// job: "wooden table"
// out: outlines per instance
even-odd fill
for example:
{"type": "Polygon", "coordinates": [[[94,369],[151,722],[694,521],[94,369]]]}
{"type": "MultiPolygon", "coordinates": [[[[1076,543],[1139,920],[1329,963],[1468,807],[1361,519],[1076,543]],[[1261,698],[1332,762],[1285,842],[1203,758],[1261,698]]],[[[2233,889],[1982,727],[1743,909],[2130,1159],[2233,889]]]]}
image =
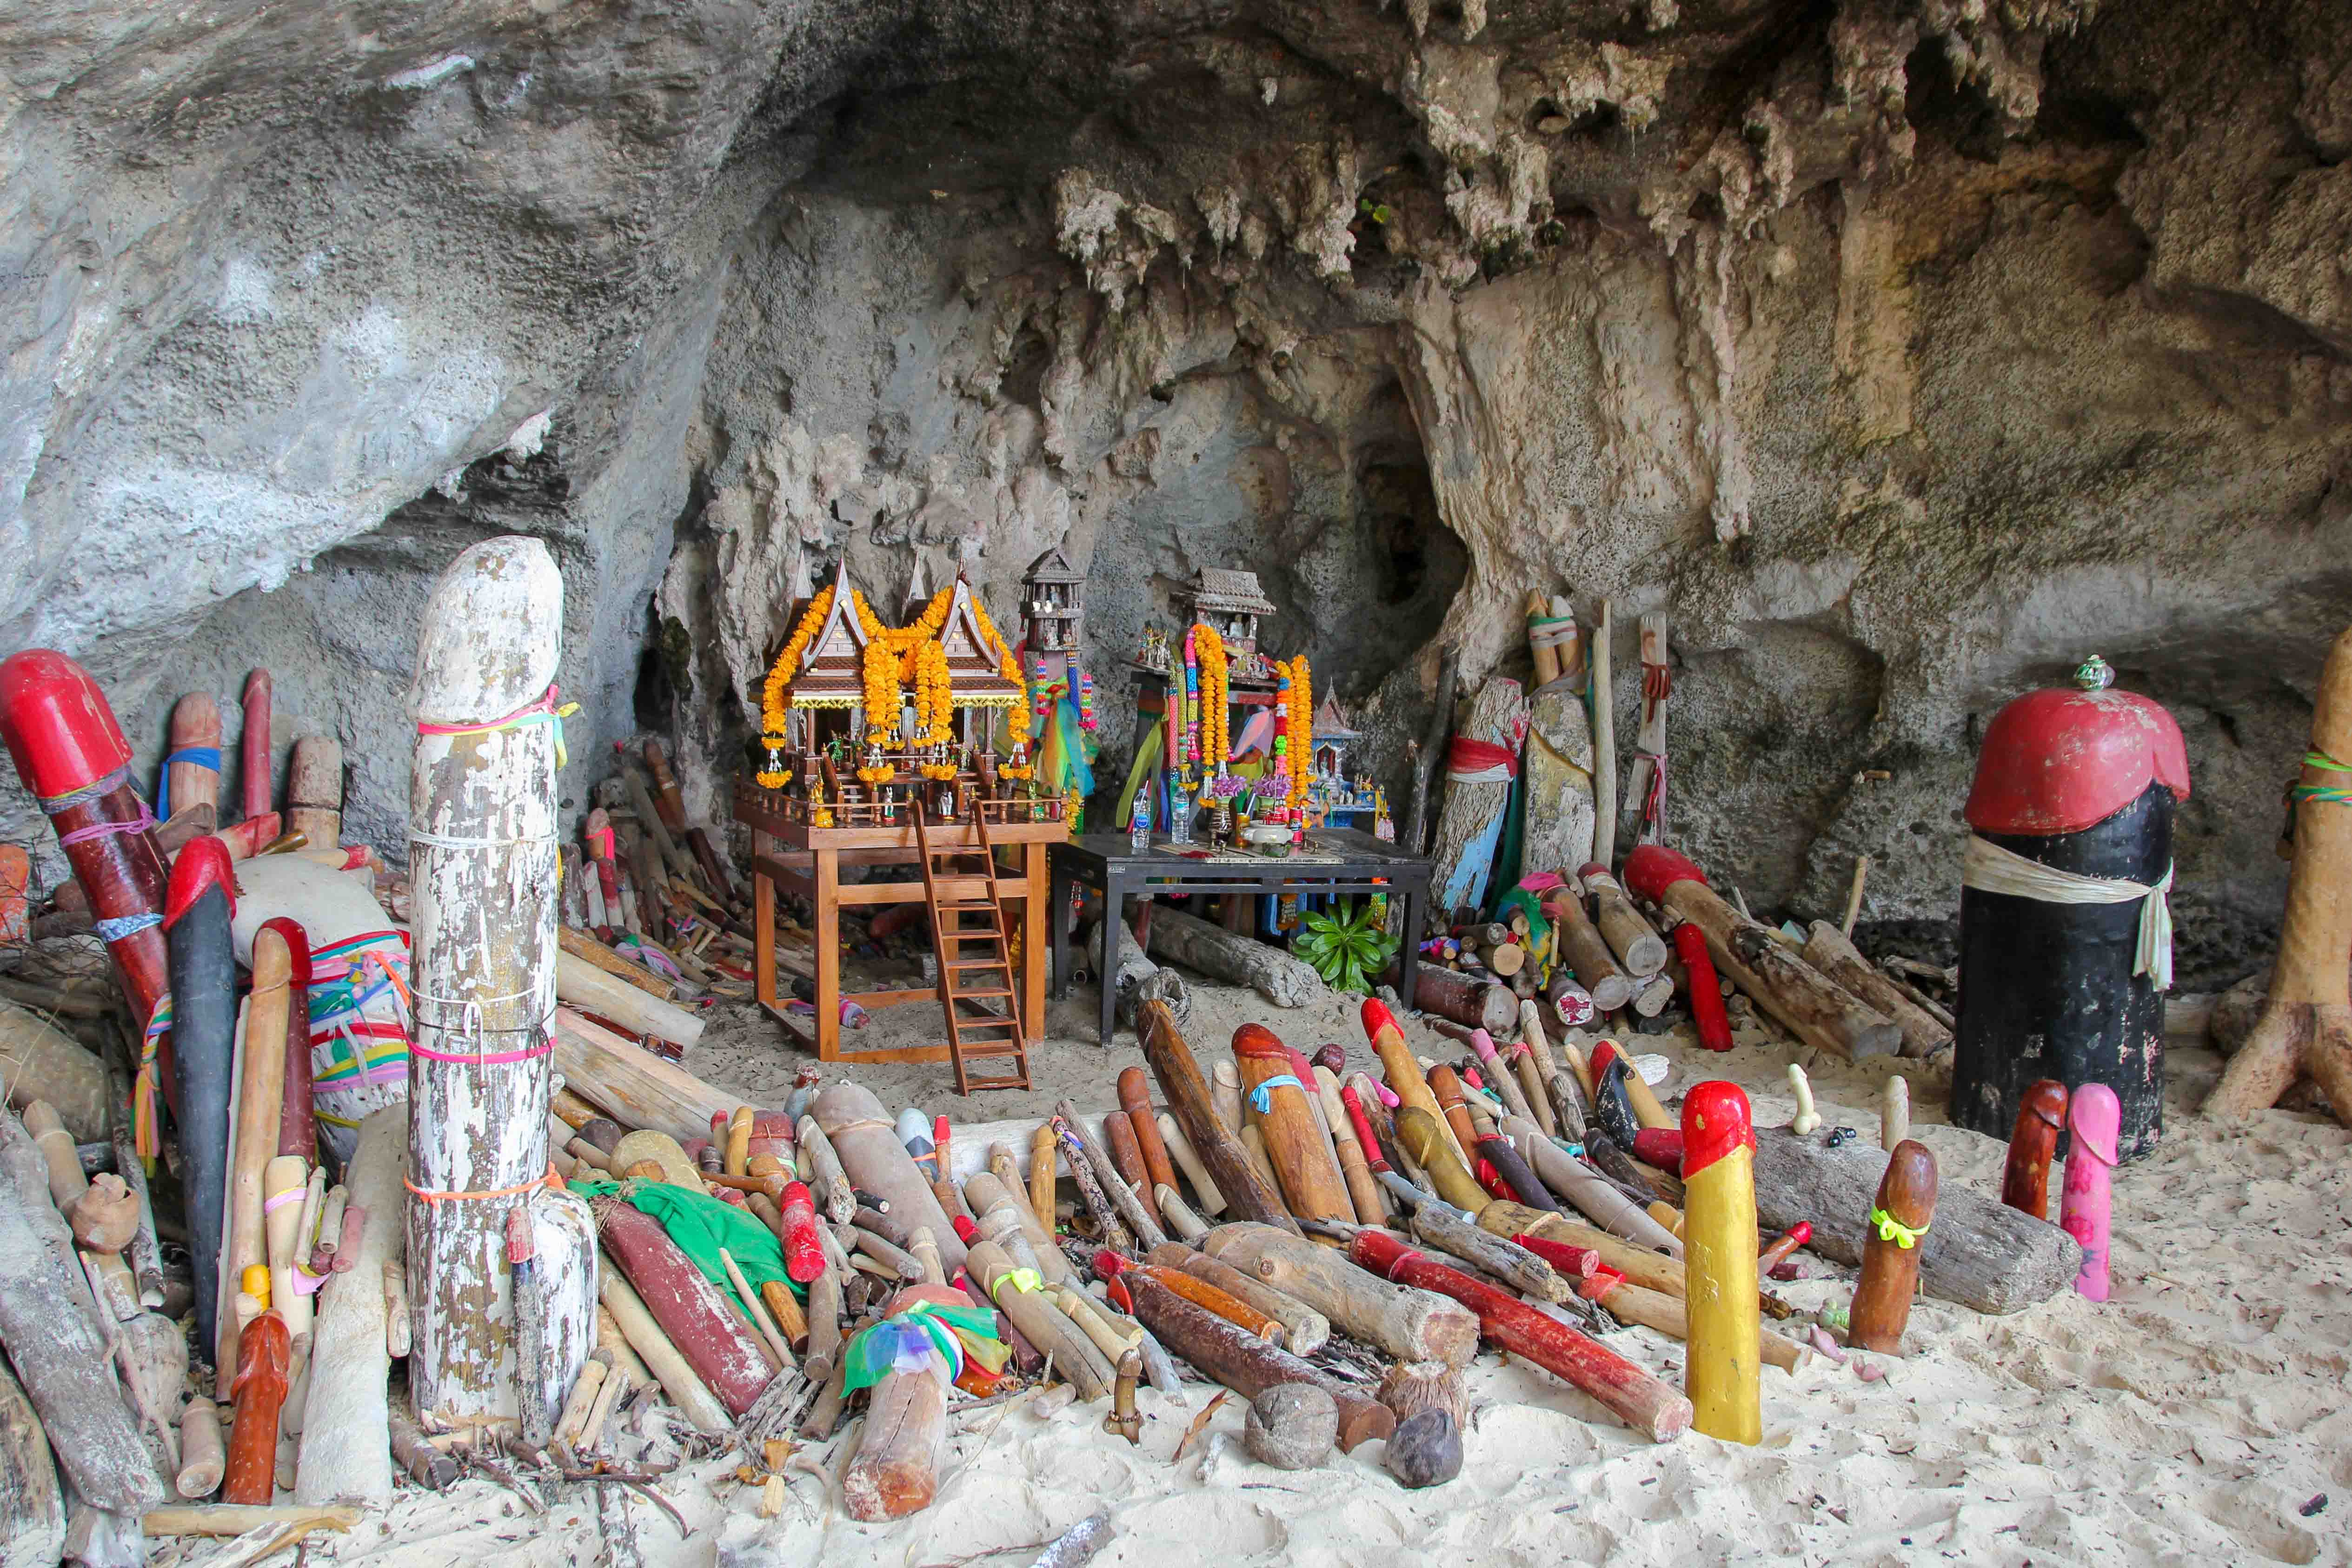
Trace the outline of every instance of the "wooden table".
{"type": "Polygon", "coordinates": [[[1127,897],[1223,892],[1316,896],[1341,892],[1381,892],[1402,900],[1405,940],[1398,951],[1399,994],[1412,997],[1417,964],[1418,940],[1433,868],[1428,858],[1405,856],[1393,845],[1357,829],[1310,828],[1307,847],[1339,857],[1335,860],[1255,858],[1248,859],[1194,860],[1153,847],[1137,854],[1126,834],[1085,834],[1052,845],[1049,854],[1054,916],[1051,926],[1056,996],[1067,992],[1070,894],[1073,884],[1085,883],[1104,891],[1099,1043],[1108,1047],[1113,1037],[1116,1000],[1112,978],[1117,967],[1113,922],[1121,921],[1127,897]]]}
{"type": "MultiPolygon", "coordinates": [[[[871,1010],[916,1002],[940,1005],[936,986],[844,994],[840,982],[840,910],[925,900],[922,879],[844,884],[839,874],[845,867],[918,864],[919,858],[911,816],[893,825],[812,827],[784,816],[780,796],[739,782],[734,803],[735,816],[752,831],[755,977],[758,1002],[780,1022],[798,1034],[803,1021],[786,1012],[776,984],[776,889],[784,883],[814,903],[815,1044],[820,1060],[887,1063],[946,1061],[947,1044],[860,1051],[841,1048],[840,1003],[845,998],[871,1010]]],[[[1048,847],[1069,838],[1066,822],[989,822],[986,830],[991,845],[1015,852],[1020,866],[1015,873],[999,872],[999,881],[1019,887],[1018,900],[1006,901],[1022,934],[1018,1000],[1024,1036],[1033,1047],[1044,1035],[1047,959],[1045,910],[1048,889],[1048,847]]],[[[933,848],[978,847],[979,831],[968,822],[928,826],[933,848]]]]}

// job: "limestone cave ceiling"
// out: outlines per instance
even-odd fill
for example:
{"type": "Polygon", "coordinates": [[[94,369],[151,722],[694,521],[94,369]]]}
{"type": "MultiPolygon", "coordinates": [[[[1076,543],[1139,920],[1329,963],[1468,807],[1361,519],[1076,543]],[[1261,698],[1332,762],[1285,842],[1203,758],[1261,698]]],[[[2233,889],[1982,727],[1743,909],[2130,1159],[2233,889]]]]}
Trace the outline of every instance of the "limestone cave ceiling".
{"type": "Polygon", "coordinates": [[[1675,614],[1679,830],[1701,860],[1764,896],[1822,908],[1857,850],[1879,857],[1885,915],[1949,912],[1956,806],[1982,717],[2095,647],[2182,717],[2200,793],[2181,821],[2184,923],[2268,905],[2266,798],[2304,718],[2318,650],[2352,605],[2345,492],[2352,9],[2326,0],[1814,0],[1083,4],[1074,0],[220,5],[184,11],[105,0],[16,5],[0,18],[0,517],[8,643],[58,645],[92,664],[152,759],[173,696],[270,663],[290,721],[340,734],[354,762],[353,819],[392,845],[403,809],[401,701],[421,587],[457,540],[519,528],[555,542],[569,590],[566,677],[593,740],[666,721],[712,788],[794,584],[843,555],[879,600],[968,570],[1005,612],[1022,565],[1050,544],[1091,565],[1088,632],[1110,713],[1126,700],[1117,663],[1196,565],[1255,564],[1281,609],[1267,631],[1360,708],[1371,760],[1393,779],[1444,642],[1472,674],[1524,672],[1518,607],[1528,587],[1675,614]],[[648,657],[667,620],[691,657],[648,657]]]}

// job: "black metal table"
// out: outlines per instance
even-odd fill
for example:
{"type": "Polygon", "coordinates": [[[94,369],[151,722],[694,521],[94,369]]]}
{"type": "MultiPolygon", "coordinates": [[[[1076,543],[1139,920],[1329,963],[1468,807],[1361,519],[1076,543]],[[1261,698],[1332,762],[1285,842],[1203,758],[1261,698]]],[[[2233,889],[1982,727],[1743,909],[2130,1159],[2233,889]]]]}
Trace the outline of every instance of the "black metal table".
{"type": "Polygon", "coordinates": [[[1412,936],[1422,929],[1432,872],[1431,860],[1404,855],[1393,846],[1360,830],[1322,828],[1308,832],[1307,848],[1341,857],[1330,862],[1292,858],[1193,859],[1153,847],[1137,854],[1125,834],[1085,834],[1048,846],[1053,984],[1055,996],[1066,995],[1069,987],[1072,889],[1080,882],[1102,890],[1100,1044],[1111,1043],[1115,1020],[1116,921],[1120,921],[1128,897],[1224,892],[1311,896],[1345,892],[1382,892],[1402,900],[1405,940],[1399,954],[1399,994],[1412,995],[1418,945],[1412,936]]]}

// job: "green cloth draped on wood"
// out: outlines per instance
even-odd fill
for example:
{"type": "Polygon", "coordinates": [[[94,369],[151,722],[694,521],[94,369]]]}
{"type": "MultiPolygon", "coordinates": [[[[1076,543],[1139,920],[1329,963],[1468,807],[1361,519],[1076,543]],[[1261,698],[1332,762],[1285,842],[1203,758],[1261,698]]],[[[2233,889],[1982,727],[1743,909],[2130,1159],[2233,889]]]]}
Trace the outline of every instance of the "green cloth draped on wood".
{"type": "Polygon", "coordinates": [[[763,1222],[748,1211],[705,1194],[663,1182],[574,1180],[569,1189],[585,1199],[614,1194],[656,1222],[709,1281],[735,1298],[750,1315],[752,1303],[741,1300],[718,1254],[724,1248],[755,1291],[769,1280],[782,1281],[797,1297],[805,1299],[805,1288],[789,1280],[778,1239],[763,1222]]]}

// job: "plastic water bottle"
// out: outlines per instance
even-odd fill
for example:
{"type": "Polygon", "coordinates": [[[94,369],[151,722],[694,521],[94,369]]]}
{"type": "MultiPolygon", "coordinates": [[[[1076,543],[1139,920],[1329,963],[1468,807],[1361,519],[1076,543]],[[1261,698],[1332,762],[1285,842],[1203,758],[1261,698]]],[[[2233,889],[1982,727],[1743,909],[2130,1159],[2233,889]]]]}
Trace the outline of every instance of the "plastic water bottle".
{"type": "Polygon", "coordinates": [[[1151,812],[1148,795],[1139,793],[1133,808],[1129,837],[1130,852],[1137,854],[1146,853],[1149,847],[1151,812]]]}

